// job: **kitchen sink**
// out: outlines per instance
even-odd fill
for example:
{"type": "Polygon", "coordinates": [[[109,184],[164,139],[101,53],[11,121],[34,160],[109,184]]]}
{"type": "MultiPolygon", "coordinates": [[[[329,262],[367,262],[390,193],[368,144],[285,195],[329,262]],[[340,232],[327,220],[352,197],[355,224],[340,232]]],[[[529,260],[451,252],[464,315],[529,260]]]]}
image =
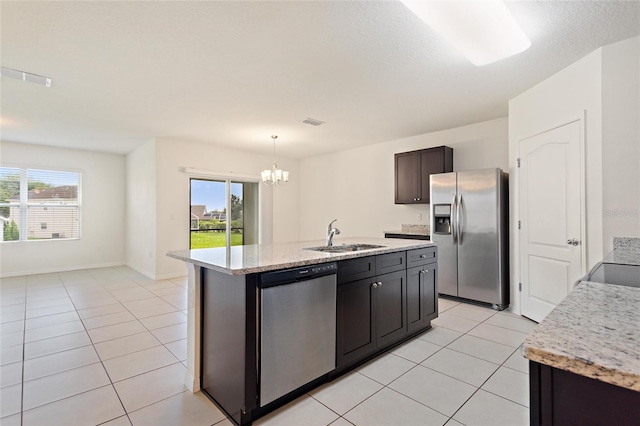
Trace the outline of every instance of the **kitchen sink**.
{"type": "Polygon", "coordinates": [[[337,253],[352,252],[373,249],[386,247],[381,245],[365,244],[344,244],[346,245],[330,246],[324,246],[305,248],[305,250],[324,252],[333,253],[337,253]]]}
{"type": "Polygon", "coordinates": [[[640,265],[617,264],[609,263],[601,263],[590,272],[584,280],[589,281],[603,283],[620,285],[634,287],[640,287],[640,265]]]}

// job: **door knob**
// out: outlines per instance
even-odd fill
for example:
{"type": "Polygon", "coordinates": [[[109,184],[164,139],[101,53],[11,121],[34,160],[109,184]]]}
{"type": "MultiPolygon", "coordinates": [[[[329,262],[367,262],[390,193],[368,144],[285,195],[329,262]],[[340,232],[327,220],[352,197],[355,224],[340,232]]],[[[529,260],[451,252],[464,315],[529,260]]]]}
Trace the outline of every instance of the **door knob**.
{"type": "Polygon", "coordinates": [[[578,246],[579,245],[579,241],[577,239],[573,238],[574,239],[568,239],[567,242],[568,245],[578,246]]]}

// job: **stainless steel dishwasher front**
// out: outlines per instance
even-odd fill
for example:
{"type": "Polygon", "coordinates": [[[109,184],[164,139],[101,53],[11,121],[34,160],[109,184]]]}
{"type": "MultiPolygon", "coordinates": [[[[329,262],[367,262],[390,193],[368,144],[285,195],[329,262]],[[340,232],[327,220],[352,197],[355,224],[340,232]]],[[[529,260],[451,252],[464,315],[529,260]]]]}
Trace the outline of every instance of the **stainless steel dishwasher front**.
{"type": "Polygon", "coordinates": [[[260,281],[261,302],[260,315],[260,390],[259,403],[261,407],[335,369],[336,363],[336,320],[337,266],[335,262],[263,274],[260,281]]]}

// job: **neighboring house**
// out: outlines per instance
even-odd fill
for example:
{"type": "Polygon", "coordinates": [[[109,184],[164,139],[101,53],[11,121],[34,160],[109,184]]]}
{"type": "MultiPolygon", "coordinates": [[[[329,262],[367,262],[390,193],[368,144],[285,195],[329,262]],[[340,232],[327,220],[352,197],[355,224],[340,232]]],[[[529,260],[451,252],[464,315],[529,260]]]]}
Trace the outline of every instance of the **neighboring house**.
{"type": "MultiPolygon", "coordinates": [[[[42,189],[33,189],[28,192],[27,223],[27,239],[79,238],[78,186],[59,186],[42,189]]],[[[21,209],[18,205],[10,207],[10,213],[9,218],[17,223],[21,222],[21,209]]],[[[19,198],[7,200],[11,203],[19,203],[19,198]]]]}
{"type": "Polygon", "coordinates": [[[205,218],[206,214],[206,205],[191,205],[190,226],[190,230],[199,230],[199,221],[205,218]]]}
{"type": "Polygon", "coordinates": [[[213,211],[206,214],[205,217],[210,220],[217,220],[222,222],[226,222],[226,213],[223,212],[213,211]]]}

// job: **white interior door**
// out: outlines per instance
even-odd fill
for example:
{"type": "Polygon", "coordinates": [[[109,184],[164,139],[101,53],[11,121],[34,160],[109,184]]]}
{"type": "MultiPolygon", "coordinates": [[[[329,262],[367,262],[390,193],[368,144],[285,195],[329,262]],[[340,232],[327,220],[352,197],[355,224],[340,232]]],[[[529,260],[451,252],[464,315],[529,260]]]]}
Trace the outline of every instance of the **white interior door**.
{"type": "Polygon", "coordinates": [[[521,299],[522,315],[539,322],[572,290],[575,283],[583,274],[582,244],[583,238],[581,234],[583,209],[581,177],[581,121],[578,120],[520,141],[519,146],[520,159],[518,196],[519,200],[520,240],[520,281],[522,285],[521,299]]]}

